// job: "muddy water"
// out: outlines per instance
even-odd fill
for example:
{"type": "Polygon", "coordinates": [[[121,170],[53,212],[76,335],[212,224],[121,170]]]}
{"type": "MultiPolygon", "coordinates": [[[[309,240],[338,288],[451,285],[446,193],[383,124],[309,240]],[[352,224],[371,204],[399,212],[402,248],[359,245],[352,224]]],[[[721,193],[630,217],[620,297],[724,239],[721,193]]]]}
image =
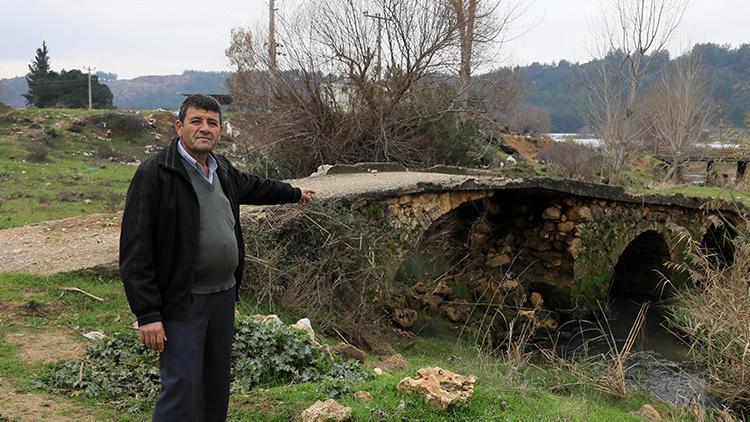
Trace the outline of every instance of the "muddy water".
{"type": "MultiPolygon", "coordinates": [[[[666,323],[662,307],[652,301],[641,332],[632,351],[633,355],[627,362],[632,367],[628,373],[628,380],[631,387],[644,390],[661,399],[679,405],[686,405],[692,400],[705,401],[706,380],[691,357],[689,351],[689,346],[666,328],[666,323]]],[[[606,321],[600,317],[600,321],[589,322],[579,321],[567,324],[571,333],[570,338],[559,344],[562,355],[576,359],[596,359],[596,356],[606,355],[611,349],[612,339],[621,351],[642,305],[648,298],[613,296],[610,302],[606,321]]]]}

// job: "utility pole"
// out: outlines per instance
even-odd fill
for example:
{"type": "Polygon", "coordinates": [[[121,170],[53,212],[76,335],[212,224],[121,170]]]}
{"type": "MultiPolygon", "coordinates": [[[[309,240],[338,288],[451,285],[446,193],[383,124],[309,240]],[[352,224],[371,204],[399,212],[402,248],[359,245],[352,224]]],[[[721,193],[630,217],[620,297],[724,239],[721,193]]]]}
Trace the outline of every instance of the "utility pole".
{"type": "Polygon", "coordinates": [[[275,0],[269,0],[269,28],[268,43],[269,65],[269,70],[272,81],[276,80],[277,67],[276,56],[277,56],[275,36],[275,0]]]}
{"type": "Polygon", "coordinates": [[[383,21],[391,20],[381,16],[380,13],[370,14],[366,10],[363,13],[365,17],[371,18],[376,20],[378,25],[377,46],[376,78],[376,82],[381,80],[381,71],[382,67],[381,63],[382,49],[382,31],[383,21]]]}
{"type": "Polygon", "coordinates": [[[89,67],[85,67],[83,68],[88,70],[88,108],[90,111],[93,107],[92,106],[92,97],[91,78],[91,74],[92,70],[95,70],[95,68],[89,67]]]}

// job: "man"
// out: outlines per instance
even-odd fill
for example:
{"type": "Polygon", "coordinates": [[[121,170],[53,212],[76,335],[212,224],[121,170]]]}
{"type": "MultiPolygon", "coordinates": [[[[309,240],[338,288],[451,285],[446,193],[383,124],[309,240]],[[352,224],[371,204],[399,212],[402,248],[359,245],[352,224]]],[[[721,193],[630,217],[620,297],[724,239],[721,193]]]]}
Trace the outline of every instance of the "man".
{"type": "Polygon", "coordinates": [[[308,203],[315,193],[308,189],[300,189],[283,182],[249,175],[234,168],[226,158],[212,152],[221,135],[222,118],[218,102],[209,96],[195,95],[184,99],[175,126],[178,137],[172,140],[171,145],[143,162],[135,173],[128,191],[122,222],[120,246],[120,270],[129,304],[138,321],[139,338],[147,348],[160,352],[161,391],[153,415],[154,421],[220,421],[226,419],[230,382],[230,362],[234,323],[234,308],[243,274],[244,246],[239,220],[239,204],[308,203]]]}

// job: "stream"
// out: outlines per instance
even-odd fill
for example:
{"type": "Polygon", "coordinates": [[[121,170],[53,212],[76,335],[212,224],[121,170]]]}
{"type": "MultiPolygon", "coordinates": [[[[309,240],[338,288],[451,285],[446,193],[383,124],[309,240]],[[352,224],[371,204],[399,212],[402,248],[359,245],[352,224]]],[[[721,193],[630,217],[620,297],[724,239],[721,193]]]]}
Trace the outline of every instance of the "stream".
{"type": "MultiPolygon", "coordinates": [[[[646,391],[659,398],[679,406],[685,406],[693,400],[706,404],[706,379],[689,353],[690,347],[666,328],[667,323],[661,306],[653,300],[645,318],[644,324],[631,352],[632,356],[626,361],[631,368],[628,372],[627,378],[631,386],[646,391]]],[[[569,339],[560,341],[558,346],[563,357],[575,359],[589,358],[609,352],[611,341],[607,341],[602,333],[609,331],[618,349],[622,349],[642,304],[653,298],[613,295],[610,301],[607,321],[578,321],[570,322],[563,328],[570,332],[569,339]]]]}

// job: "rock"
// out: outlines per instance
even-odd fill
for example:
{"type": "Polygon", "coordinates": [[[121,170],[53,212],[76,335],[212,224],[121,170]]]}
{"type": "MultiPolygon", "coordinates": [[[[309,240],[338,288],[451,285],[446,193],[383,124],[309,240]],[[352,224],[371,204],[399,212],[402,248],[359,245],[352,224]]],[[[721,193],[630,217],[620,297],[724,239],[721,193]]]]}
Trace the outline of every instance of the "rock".
{"type": "Polygon", "coordinates": [[[437,312],[439,305],[444,301],[441,297],[434,295],[425,295],[420,298],[423,305],[424,305],[428,308],[430,312],[437,312]]]}
{"type": "Polygon", "coordinates": [[[463,320],[464,316],[462,311],[452,306],[446,306],[442,308],[443,313],[445,314],[447,318],[453,322],[459,322],[463,320]]]}
{"type": "Polygon", "coordinates": [[[284,325],[280,318],[276,314],[266,315],[261,315],[257,314],[250,317],[254,320],[259,322],[264,325],[279,326],[284,325]]]}
{"type": "Polygon", "coordinates": [[[324,401],[318,401],[313,405],[302,412],[301,416],[303,422],[339,422],[351,420],[352,414],[352,409],[341,405],[333,399],[331,399],[324,401]]]}
{"type": "Polygon", "coordinates": [[[377,367],[373,369],[373,372],[378,376],[383,375],[384,372],[382,368],[377,367]]]}
{"type": "Polygon", "coordinates": [[[413,286],[413,288],[415,293],[420,294],[425,294],[429,291],[429,287],[424,283],[420,282],[413,286]]]}
{"type": "Polygon", "coordinates": [[[418,315],[417,311],[410,309],[397,309],[393,311],[392,317],[393,321],[400,327],[404,329],[410,329],[416,321],[418,315]]]}
{"type": "Polygon", "coordinates": [[[340,342],[335,346],[334,350],[346,360],[356,360],[362,363],[364,363],[367,356],[365,352],[350,344],[340,342]]]}
{"type": "Polygon", "coordinates": [[[314,343],[316,343],[314,330],[312,329],[310,320],[307,318],[303,318],[299,320],[294,324],[290,325],[289,328],[304,331],[308,334],[309,340],[314,343]]]}
{"type": "Polygon", "coordinates": [[[559,208],[555,207],[550,207],[546,209],[545,209],[541,217],[545,220],[559,220],[561,215],[561,212],[559,208]]]}
{"type": "Polygon", "coordinates": [[[353,394],[354,399],[362,401],[368,401],[373,400],[373,398],[372,394],[366,391],[358,391],[353,394]]]}
{"type": "Polygon", "coordinates": [[[593,220],[592,219],[592,214],[590,208],[589,208],[585,206],[581,206],[577,211],[580,220],[587,221],[593,220]]]}
{"type": "Polygon", "coordinates": [[[542,326],[547,329],[549,330],[553,330],[557,329],[558,325],[557,321],[551,318],[547,318],[542,322],[542,326]]]}
{"type": "Polygon", "coordinates": [[[500,251],[501,255],[502,254],[510,255],[512,251],[512,246],[508,245],[504,245],[500,251]]]}
{"type": "Polygon", "coordinates": [[[576,238],[571,239],[568,243],[570,252],[573,253],[578,250],[579,250],[582,244],[582,243],[581,239],[576,237],[576,238]]]}
{"type": "Polygon", "coordinates": [[[506,265],[511,264],[512,260],[510,256],[506,254],[501,254],[488,259],[486,260],[485,265],[490,268],[497,268],[506,265]]]}
{"type": "Polygon", "coordinates": [[[450,296],[453,292],[453,289],[443,280],[441,280],[431,294],[442,297],[446,297],[450,296]]]}
{"type": "Polygon", "coordinates": [[[388,356],[381,359],[379,366],[383,368],[387,371],[392,373],[397,372],[402,370],[406,367],[407,363],[406,359],[399,353],[388,356]]]}
{"type": "Polygon", "coordinates": [[[557,226],[553,221],[545,221],[542,230],[544,232],[551,232],[556,230],[557,226]]]}
{"type": "Polygon", "coordinates": [[[530,302],[534,308],[539,308],[543,307],[544,301],[540,293],[536,292],[532,292],[530,296],[530,302]]]}
{"type": "Polygon", "coordinates": [[[641,218],[645,219],[648,215],[650,213],[650,209],[647,207],[645,207],[641,209],[641,218]]]}
{"type": "Polygon", "coordinates": [[[644,404],[638,411],[632,413],[634,416],[649,420],[661,420],[662,418],[660,414],[652,405],[648,404],[644,404]]]}
{"type": "Polygon", "coordinates": [[[569,221],[558,224],[557,228],[560,232],[564,233],[568,233],[572,231],[575,227],[575,222],[574,224],[572,221],[569,221]]]}
{"type": "Polygon", "coordinates": [[[424,396],[431,405],[440,410],[446,410],[453,402],[465,402],[473,395],[473,387],[477,379],[476,376],[465,377],[459,374],[436,367],[432,368],[428,367],[426,368],[418,369],[416,378],[412,378],[408,377],[401,380],[397,386],[397,390],[407,393],[416,393],[424,396]]]}

